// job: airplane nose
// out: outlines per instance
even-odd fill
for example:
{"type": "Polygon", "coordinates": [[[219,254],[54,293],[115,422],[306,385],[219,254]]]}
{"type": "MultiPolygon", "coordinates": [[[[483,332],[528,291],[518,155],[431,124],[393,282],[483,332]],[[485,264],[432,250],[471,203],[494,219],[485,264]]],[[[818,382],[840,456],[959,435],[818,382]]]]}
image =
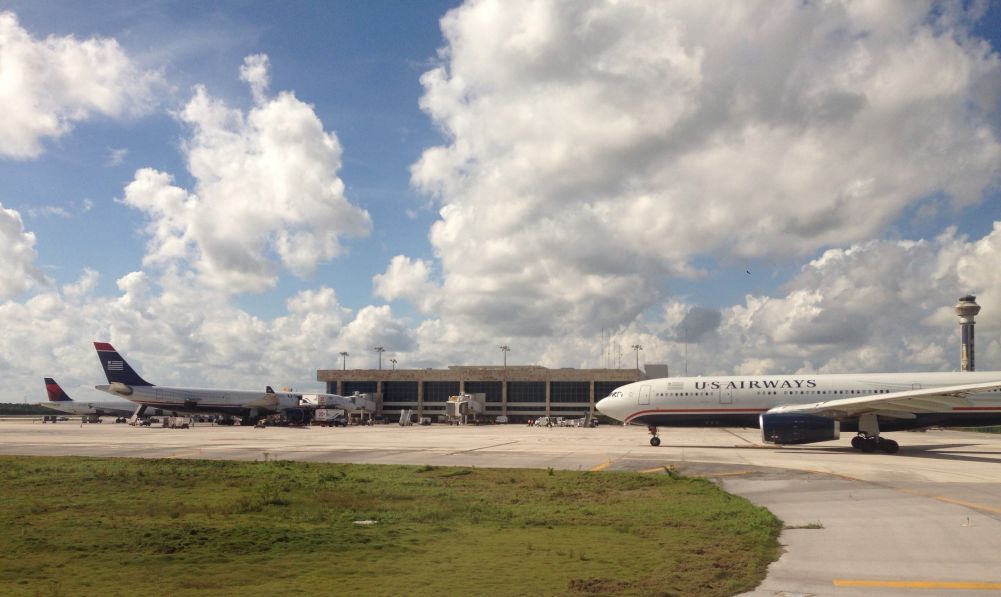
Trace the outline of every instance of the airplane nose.
{"type": "Polygon", "coordinates": [[[607,409],[611,402],[611,397],[609,396],[600,400],[595,404],[595,408],[600,412],[607,415],[606,409],[607,409]]]}

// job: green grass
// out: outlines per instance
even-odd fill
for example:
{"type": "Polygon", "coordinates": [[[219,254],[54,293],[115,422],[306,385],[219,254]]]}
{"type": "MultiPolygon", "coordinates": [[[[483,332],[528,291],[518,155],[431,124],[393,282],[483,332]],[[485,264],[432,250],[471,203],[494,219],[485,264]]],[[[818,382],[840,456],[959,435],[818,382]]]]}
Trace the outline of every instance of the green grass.
{"type": "Polygon", "coordinates": [[[767,565],[779,555],[780,522],[766,510],[725,493],[707,481],[662,474],[319,464],[307,463],[17,457],[0,457],[0,595],[81,595],[183,594],[216,595],[328,594],[349,595],[730,595],[751,589],[763,579],[767,565]],[[371,526],[354,525],[357,520],[379,521],[371,526]]]}
{"type": "Polygon", "coordinates": [[[992,433],[996,434],[1001,433],[1001,426],[986,426],[988,427],[983,427],[963,428],[958,430],[969,431],[987,433],[992,433]]]}

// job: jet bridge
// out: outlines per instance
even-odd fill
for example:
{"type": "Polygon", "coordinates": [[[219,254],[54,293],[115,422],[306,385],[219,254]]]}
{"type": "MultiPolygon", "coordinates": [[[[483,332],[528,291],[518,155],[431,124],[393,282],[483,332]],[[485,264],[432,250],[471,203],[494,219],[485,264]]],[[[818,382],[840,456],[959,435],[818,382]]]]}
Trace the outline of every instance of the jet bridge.
{"type": "Polygon", "coordinates": [[[465,393],[449,397],[445,405],[445,417],[450,425],[475,424],[493,422],[493,415],[487,416],[487,402],[485,393],[479,393],[471,394],[465,393]]]}

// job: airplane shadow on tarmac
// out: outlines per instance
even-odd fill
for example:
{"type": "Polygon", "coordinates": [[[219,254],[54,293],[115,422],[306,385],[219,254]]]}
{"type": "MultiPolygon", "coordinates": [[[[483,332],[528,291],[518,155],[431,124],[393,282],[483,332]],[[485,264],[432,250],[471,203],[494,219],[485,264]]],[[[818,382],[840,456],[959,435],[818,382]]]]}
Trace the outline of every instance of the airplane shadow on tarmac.
{"type": "MultiPolygon", "coordinates": [[[[899,453],[892,455],[887,455],[877,451],[871,456],[882,456],[924,458],[929,459],[992,463],[1001,464],[1001,452],[993,451],[978,451],[974,454],[966,453],[944,452],[943,450],[968,448],[982,445],[975,443],[952,443],[954,444],[901,445],[899,453]]],[[[719,450],[747,449],[752,450],[770,450],[791,453],[795,451],[800,451],[814,455],[829,455],[862,454],[857,450],[848,446],[776,446],[755,444],[741,445],[685,445],[665,443],[661,448],[650,448],[654,450],[665,448],[678,449],[719,450]]]]}
{"type": "MultiPolygon", "coordinates": [[[[1001,452],[993,451],[989,452],[981,451],[974,453],[966,453],[946,452],[942,450],[970,448],[982,445],[975,443],[953,443],[955,444],[901,445],[898,453],[891,456],[900,457],[925,458],[929,459],[992,463],[1001,464],[1001,452]]],[[[860,452],[850,447],[842,447],[801,447],[793,449],[808,451],[812,454],[821,454],[825,453],[836,454],[854,453],[859,454],[860,452]]],[[[873,456],[882,455],[879,451],[873,456]]]]}

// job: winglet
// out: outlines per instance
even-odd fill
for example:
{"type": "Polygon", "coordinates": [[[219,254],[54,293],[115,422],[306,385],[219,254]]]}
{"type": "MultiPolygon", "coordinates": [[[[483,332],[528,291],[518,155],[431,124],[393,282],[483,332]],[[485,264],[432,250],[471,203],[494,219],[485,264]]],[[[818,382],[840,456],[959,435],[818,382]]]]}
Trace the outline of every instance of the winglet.
{"type": "Polygon", "coordinates": [[[110,384],[119,383],[129,386],[153,386],[138,375],[128,363],[113,347],[110,343],[100,342],[93,342],[98,356],[110,384]]]}
{"type": "Polygon", "coordinates": [[[48,400],[52,402],[62,402],[73,401],[66,393],[53,378],[43,378],[48,396],[48,400]]]}

